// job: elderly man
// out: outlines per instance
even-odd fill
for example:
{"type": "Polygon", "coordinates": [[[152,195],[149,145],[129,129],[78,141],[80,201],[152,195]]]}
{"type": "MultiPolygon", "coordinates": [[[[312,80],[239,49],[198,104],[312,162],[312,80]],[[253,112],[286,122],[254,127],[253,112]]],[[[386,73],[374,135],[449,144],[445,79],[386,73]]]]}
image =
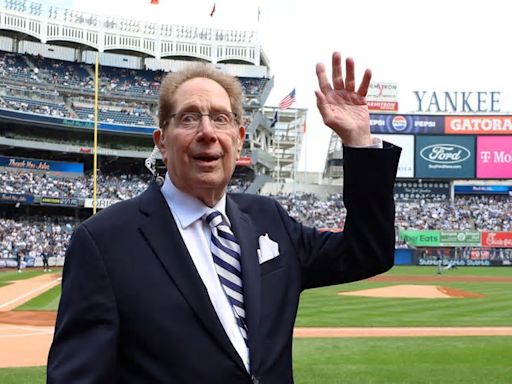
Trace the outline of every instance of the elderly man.
{"type": "Polygon", "coordinates": [[[333,56],[332,85],[328,82],[323,64],[316,65],[320,88],[316,93],[319,110],[326,124],[341,137],[345,145],[345,165],[344,200],[348,213],[344,233],[321,233],[290,218],[277,202],[267,197],[244,194],[226,194],[226,188],[240,153],[245,135],[242,119],[242,90],[237,80],[204,64],[196,64],[166,77],[161,86],[159,127],[153,135],[167,169],[163,185],[153,184],[140,196],[114,205],[87,220],[76,229],[66,256],[62,295],[48,366],[48,383],[181,383],[222,384],[251,383],[278,384],[292,383],[292,334],[300,293],[305,289],[363,279],[387,270],[393,265],[394,238],[394,214],[393,187],[400,150],[388,144],[375,141],[370,134],[369,115],[365,99],[371,76],[368,69],[356,91],[353,60],[346,59],[346,76],[343,80],[340,53],[333,56]]]}

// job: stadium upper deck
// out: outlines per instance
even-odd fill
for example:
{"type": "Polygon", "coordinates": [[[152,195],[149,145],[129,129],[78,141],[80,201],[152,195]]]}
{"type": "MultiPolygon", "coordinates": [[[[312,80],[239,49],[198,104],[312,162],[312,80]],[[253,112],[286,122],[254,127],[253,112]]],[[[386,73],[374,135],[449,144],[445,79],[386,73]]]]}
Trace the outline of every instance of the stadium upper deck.
{"type": "Polygon", "coordinates": [[[156,124],[157,100],[161,78],[166,72],[178,70],[191,61],[205,61],[239,78],[245,91],[245,119],[247,131],[244,164],[268,175],[275,162],[265,143],[270,143],[272,132],[270,121],[263,113],[262,108],[273,86],[268,60],[262,50],[254,31],[216,29],[130,20],[106,15],[96,15],[53,7],[43,7],[40,3],[23,0],[2,0],[0,4],[0,77],[3,84],[0,88],[0,145],[9,155],[18,156],[28,149],[35,158],[55,157],[55,153],[73,153],[83,156],[91,153],[91,138],[87,137],[93,126],[94,62],[99,51],[99,78],[99,131],[103,134],[98,154],[117,157],[145,158],[151,150],[151,134],[156,124]]]}

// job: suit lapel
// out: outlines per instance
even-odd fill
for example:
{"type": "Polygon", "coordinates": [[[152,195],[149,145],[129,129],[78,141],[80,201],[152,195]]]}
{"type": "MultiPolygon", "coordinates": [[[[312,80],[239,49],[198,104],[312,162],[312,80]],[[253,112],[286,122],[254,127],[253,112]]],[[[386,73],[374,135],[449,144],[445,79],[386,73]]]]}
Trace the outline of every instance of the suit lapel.
{"type": "Polygon", "coordinates": [[[147,217],[146,222],[140,226],[140,230],[157,256],[170,277],[210,334],[214,337],[225,351],[235,360],[241,368],[245,370],[242,360],[228,338],[212,305],[206,289],[197,271],[165,200],[157,185],[153,184],[141,197],[140,209],[147,217]]]}
{"type": "Polygon", "coordinates": [[[259,358],[260,354],[258,350],[258,334],[261,305],[261,289],[260,268],[257,253],[258,245],[256,237],[256,233],[250,218],[246,213],[242,212],[234,201],[228,195],[226,201],[226,212],[230,220],[232,229],[241,247],[241,257],[242,273],[244,289],[244,298],[248,331],[251,371],[254,372],[258,366],[259,358]]]}

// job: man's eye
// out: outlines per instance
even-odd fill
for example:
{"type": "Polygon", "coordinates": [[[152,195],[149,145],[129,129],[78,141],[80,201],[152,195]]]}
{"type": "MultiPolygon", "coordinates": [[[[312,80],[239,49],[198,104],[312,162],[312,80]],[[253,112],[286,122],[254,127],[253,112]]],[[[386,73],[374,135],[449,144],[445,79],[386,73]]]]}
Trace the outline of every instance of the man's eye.
{"type": "Polygon", "coordinates": [[[230,120],[229,115],[223,113],[219,113],[214,116],[214,121],[216,124],[220,124],[223,125],[228,124],[230,120]]]}
{"type": "Polygon", "coordinates": [[[185,113],[183,114],[182,114],[179,120],[183,123],[187,124],[188,123],[192,123],[197,122],[198,119],[195,114],[191,113],[185,113]]]}

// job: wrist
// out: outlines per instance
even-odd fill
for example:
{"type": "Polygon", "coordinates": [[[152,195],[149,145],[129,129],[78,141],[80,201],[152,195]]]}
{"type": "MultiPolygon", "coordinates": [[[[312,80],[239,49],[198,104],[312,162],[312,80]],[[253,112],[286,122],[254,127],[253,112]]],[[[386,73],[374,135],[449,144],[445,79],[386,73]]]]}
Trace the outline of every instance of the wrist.
{"type": "Polygon", "coordinates": [[[370,146],[374,144],[374,141],[370,133],[366,135],[359,135],[352,137],[345,138],[341,138],[344,145],[351,147],[365,147],[370,146]]]}

